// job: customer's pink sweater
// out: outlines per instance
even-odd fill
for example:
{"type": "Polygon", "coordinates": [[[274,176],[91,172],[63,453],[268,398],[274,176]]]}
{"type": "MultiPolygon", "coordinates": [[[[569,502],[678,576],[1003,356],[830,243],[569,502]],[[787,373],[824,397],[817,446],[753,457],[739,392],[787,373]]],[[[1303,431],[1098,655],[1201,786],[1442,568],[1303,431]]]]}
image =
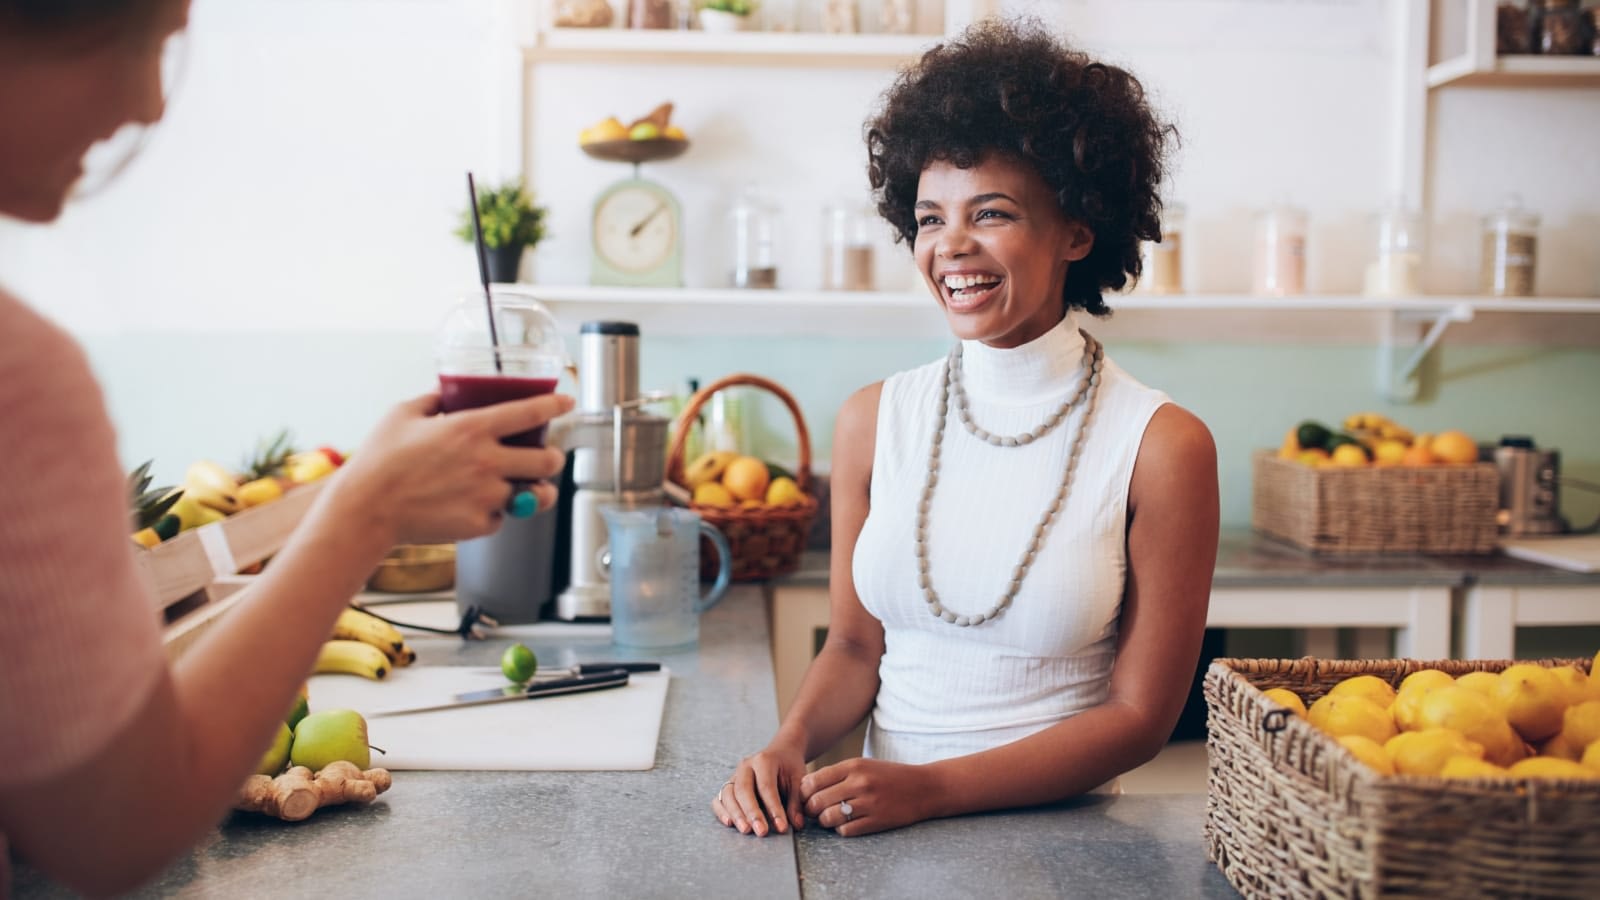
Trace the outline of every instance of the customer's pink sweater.
{"type": "MultiPolygon", "coordinates": [[[[103,398],[81,349],[63,331],[8,294],[0,290],[0,790],[36,783],[68,771],[102,750],[146,703],[164,666],[158,612],[136,570],[124,477],[103,398]]],[[[4,836],[0,833],[0,897],[10,892],[10,869],[4,836]]],[[[12,817],[0,809],[0,826],[12,817]]]]}

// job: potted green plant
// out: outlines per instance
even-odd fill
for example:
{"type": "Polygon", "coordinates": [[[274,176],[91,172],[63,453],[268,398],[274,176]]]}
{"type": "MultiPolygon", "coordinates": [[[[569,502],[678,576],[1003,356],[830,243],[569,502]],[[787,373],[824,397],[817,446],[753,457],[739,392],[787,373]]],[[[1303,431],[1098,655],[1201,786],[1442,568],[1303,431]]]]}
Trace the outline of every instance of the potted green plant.
{"type": "MultiPolygon", "coordinates": [[[[477,201],[491,282],[516,282],[523,250],[536,245],[545,237],[547,208],[534,205],[532,196],[518,179],[496,187],[479,189],[477,201]]],[[[460,224],[455,233],[470,244],[474,241],[474,229],[471,210],[462,210],[460,224]]]]}
{"type": "Polygon", "coordinates": [[[755,0],[704,0],[699,11],[699,18],[701,29],[708,32],[725,33],[747,30],[757,6],[755,0]]]}

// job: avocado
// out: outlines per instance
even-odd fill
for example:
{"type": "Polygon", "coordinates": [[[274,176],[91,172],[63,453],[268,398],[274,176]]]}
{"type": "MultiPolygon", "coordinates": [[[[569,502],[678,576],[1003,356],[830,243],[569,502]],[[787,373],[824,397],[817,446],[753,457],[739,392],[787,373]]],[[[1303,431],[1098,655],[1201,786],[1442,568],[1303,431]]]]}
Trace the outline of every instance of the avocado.
{"type": "Polygon", "coordinates": [[[1332,447],[1328,442],[1333,433],[1327,426],[1312,420],[1302,421],[1297,428],[1297,441],[1302,449],[1318,448],[1331,451],[1332,447]]]}

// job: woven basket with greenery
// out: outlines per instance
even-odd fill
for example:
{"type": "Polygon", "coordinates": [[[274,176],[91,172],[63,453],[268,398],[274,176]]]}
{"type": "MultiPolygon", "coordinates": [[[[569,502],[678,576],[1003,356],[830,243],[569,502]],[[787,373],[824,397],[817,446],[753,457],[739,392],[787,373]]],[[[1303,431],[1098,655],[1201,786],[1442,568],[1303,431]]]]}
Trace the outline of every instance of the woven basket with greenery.
{"type": "MultiPolygon", "coordinates": [[[[783,506],[748,506],[726,507],[692,503],[688,506],[724,533],[732,549],[731,576],[734,581],[762,580],[795,571],[819,506],[814,494],[810,437],[801,410],[792,396],[777,383],[753,374],[734,374],[713,382],[695,393],[678,415],[666,462],[666,479],[680,485],[684,483],[684,453],[690,424],[715,393],[736,386],[753,386],[772,393],[784,403],[795,422],[798,447],[795,480],[804,497],[801,503],[783,506]]],[[[702,578],[708,580],[716,574],[716,559],[703,543],[701,557],[702,578]]]]}
{"type": "MultiPolygon", "coordinates": [[[[1307,660],[1218,659],[1210,666],[1203,683],[1208,710],[1208,796],[1205,835],[1208,855],[1235,888],[1248,897],[1294,898],[1406,896],[1594,898],[1600,890],[1600,780],[1536,779],[1462,779],[1380,774],[1357,760],[1336,741],[1266,697],[1263,690],[1286,687],[1311,703],[1347,677],[1371,673],[1396,686],[1410,673],[1431,667],[1455,676],[1474,670],[1501,671],[1511,661],[1307,660]]],[[[1544,660],[1544,665],[1574,665],[1587,673],[1590,661],[1544,660]]]]}

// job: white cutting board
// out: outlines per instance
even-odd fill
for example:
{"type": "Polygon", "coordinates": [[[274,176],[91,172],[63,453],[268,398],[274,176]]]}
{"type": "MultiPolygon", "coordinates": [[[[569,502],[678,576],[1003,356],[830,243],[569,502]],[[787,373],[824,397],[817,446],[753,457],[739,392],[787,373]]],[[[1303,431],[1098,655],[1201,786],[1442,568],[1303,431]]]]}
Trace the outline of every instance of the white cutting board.
{"type": "MultiPolygon", "coordinates": [[[[656,673],[633,673],[625,687],[570,695],[506,702],[395,717],[368,718],[369,743],[388,752],[373,755],[373,765],[396,770],[524,770],[528,771],[645,770],[653,767],[670,674],[665,668],[656,673]]],[[[308,684],[311,710],[350,708],[366,714],[441,703],[462,692],[505,685],[498,667],[417,666],[395,670],[382,682],[351,675],[315,675],[308,684]]]]}
{"type": "Polygon", "coordinates": [[[1508,555],[1534,562],[1580,572],[1600,572],[1600,535],[1583,535],[1517,539],[1504,541],[1501,548],[1508,555]]]}

